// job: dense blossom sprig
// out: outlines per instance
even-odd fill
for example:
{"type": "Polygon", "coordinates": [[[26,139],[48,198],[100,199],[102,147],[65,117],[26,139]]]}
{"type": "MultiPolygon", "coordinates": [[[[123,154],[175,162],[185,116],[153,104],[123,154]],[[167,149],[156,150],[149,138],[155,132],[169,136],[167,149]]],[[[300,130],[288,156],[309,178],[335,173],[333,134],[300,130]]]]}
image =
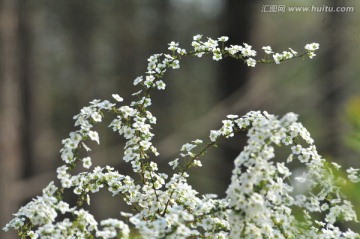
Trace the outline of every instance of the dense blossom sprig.
{"type": "MultiPolygon", "coordinates": [[[[149,57],[146,75],[137,77],[134,81],[134,86],[141,86],[141,90],[133,94],[137,99],[125,106],[123,98],[116,94],[113,95],[115,102],[95,100],[81,110],[75,117],[75,126],[79,128],[62,141],[61,157],[65,164],[57,168],[57,176],[61,184],[58,188],[52,181],[43,191],[43,195],[36,198],[15,213],[15,218],[6,225],[4,229],[15,228],[22,237],[39,238],[128,238],[130,234],[130,226],[122,220],[109,218],[99,222],[87,211],[80,206],[85,203],[90,204],[91,195],[103,188],[108,190],[113,196],[119,196],[133,208],[133,213],[120,212],[144,238],[359,238],[358,234],[350,230],[342,231],[334,224],[340,220],[357,221],[355,213],[350,202],[341,197],[339,185],[327,163],[317,152],[309,133],[297,119],[296,114],[290,113],[280,119],[265,112],[250,112],[244,116],[228,115],[220,129],[210,131],[209,141],[198,139],[183,145],[180,150],[180,157],[168,162],[174,172],[171,176],[160,172],[157,164],[152,158],[160,155],[153,143],[152,125],[156,124],[156,119],[148,109],[151,104],[150,91],[154,89],[164,90],[166,86],[163,77],[167,69],[179,69],[181,57],[211,55],[216,61],[229,57],[241,60],[250,67],[255,67],[259,63],[279,63],[297,57],[314,57],[320,45],[316,43],[306,44],[304,53],[299,54],[292,49],[276,54],[269,45],[263,47],[265,58],[256,60],[258,53],[248,44],[224,46],[229,37],[221,37],[216,40],[209,38],[204,42],[201,35],[195,35],[192,44],[193,49],[189,51],[179,47],[179,43],[171,42],[168,48],[171,54],[156,54],[149,57]],[[240,131],[247,131],[248,143],[236,160],[226,198],[220,199],[215,195],[200,195],[187,182],[189,168],[202,166],[200,158],[209,148],[215,145],[222,139],[233,137],[240,131]],[[123,160],[131,165],[138,178],[121,174],[112,167],[92,167],[92,161],[89,156],[81,157],[90,149],[86,141],[90,140],[100,144],[99,134],[94,130],[94,125],[101,122],[105,114],[113,114],[114,118],[108,127],[126,139],[123,160]],[[288,146],[291,152],[284,162],[274,161],[276,146],[288,146]],[[64,190],[72,190],[78,197],[78,205],[73,207],[64,201],[62,194],[64,190]],[[303,175],[294,177],[288,167],[296,159],[305,169],[303,175]],[[80,161],[85,171],[78,173],[72,171],[80,161]],[[293,210],[300,210],[303,215],[301,219],[294,215],[293,210]],[[306,189],[297,194],[296,185],[306,189]]],[[[359,182],[358,170],[352,168],[348,170],[350,181],[359,182]]]]}

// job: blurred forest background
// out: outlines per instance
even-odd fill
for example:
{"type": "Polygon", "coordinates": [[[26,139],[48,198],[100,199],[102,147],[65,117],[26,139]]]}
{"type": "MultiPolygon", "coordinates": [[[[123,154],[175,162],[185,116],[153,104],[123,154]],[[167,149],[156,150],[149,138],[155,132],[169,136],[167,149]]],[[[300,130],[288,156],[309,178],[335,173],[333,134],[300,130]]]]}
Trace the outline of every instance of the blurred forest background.
{"type": "MultiPolygon", "coordinates": [[[[360,66],[360,2],[356,0],[286,0],[269,1],[217,0],[37,0],[1,0],[0,6],[0,227],[4,226],[20,206],[40,194],[43,187],[56,178],[55,169],[62,164],[60,158],[61,140],[74,130],[72,117],[92,99],[111,99],[111,94],[117,93],[129,101],[133,91],[132,80],[146,71],[147,59],[151,54],[167,51],[167,44],[171,41],[180,42],[180,46],[189,49],[193,35],[200,34],[214,38],[223,35],[230,36],[230,44],[250,43],[261,54],[263,45],[271,45],[275,51],[283,51],[290,47],[301,52],[305,43],[318,42],[320,46],[317,57],[312,60],[295,60],[279,65],[259,65],[255,68],[248,68],[240,62],[226,59],[218,64],[209,59],[185,59],[180,70],[169,72],[166,77],[167,91],[156,93],[152,109],[158,120],[155,143],[160,152],[159,162],[164,165],[176,156],[182,144],[198,138],[207,138],[210,129],[217,129],[225,116],[230,113],[242,115],[251,110],[263,110],[279,115],[289,112],[300,114],[300,120],[310,131],[322,156],[346,166],[360,167],[360,66]],[[353,6],[355,11],[350,13],[288,12],[262,12],[263,6],[272,4],[291,6],[353,6]]],[[[223,196],[230,179],[233,159],[241,150],[246,139],[245,137],[222,143],[217,150],[212,150],[203,162],[205,168],[196,170],[191,179],[195,188],[202,193],[216,193],[223,196]]],[[[95,147],[91,153],[96,165],[110,164],[125,174],[128,168],[122,161],[122,142],[107,127],[99,127],[101,147],[95,147]]],[[[90,211],[100,218],[119,217],[120,202],[106,193],[100,194],[92,200],[90,211]]],[[[350,187],[350,196],[360,211],[360,188],[350,187]]],[[[0,232],[0,238],[16,238],[10,233],[0,232]]]]}

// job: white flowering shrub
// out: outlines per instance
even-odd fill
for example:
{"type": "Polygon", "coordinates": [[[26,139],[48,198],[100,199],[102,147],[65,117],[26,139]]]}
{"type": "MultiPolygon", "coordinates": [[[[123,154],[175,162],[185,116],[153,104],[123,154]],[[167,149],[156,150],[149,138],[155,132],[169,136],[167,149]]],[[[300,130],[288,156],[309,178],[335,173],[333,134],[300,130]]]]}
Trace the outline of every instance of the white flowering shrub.
{"type": "MultiPolygon", "coordinates": [[[[155,158],[160,154],[152,143],[153,136],[152,125],[156,124],[156,119],[148,109],[151,104],[150,91],[166,89],[163,77],[168,68],[178,69],[181,57],[210,55],[217,61],[227,57],[238,59],[253,68],[259,63],[279,63],[293,58],[306,57],[313,58],[320,45],[316,43],[306,44],[304,53],[300,54],[291,49],[276,54],[270,46],[263,47],[265,58],[257,59],[257,53],[249,44],[224,46],[229,38],[221,37],[216,40],[209,38],[204,42],[200,34],[193,38],[191,51],[180,48],[178,43],[172,42],[169,45],[170,54],[155,54],[149,58],[146,75],[137,77],[133,84],[142,89],[133,94],[135,99],[128,104],[117,94],[112,95],[115,102],[95,100],[85,107],[74,118],[77,129],[62,141],[61,157],[64,164],[57,169],[58,187],[52,182],[43,190],[43,194],[34,199],[14,214],[15,218],[5,226],[4,230],[15,229],[22,238],[127,238],[131,237],[152,238],[280,238],[288,239],[331,238],[360,238],[359,235],[338,222],[358,221],[352,205],[341,193],[341,187],[346,180],[335,175],[340,166],[328,162],[318,154],[314,142],[309,133],[297,119],[297,114],[289,113],[282,117],[278,117],[265,112],[251,112],[243,116],[229,115],[223,121],[220,129],[210,131],[209,140],[195,140],[181,146],[179,157],[169,162],[172,170],[171,176],[160,172],[155,158]],[[230,183],[226,191],[226,197],[220,199],[215,195],[199,195],[187,181],[189,168],[202,166],[201,158],[209,148],[214,146],[221,140],[233,137],[241,132],[247,132],[247,145],[235,160],[230,183]],[[126,139],[123,160],[132,166],[134,176],[123,175],[111,167],[93,167],[90,156],[82,157],[89,150],[88,141],[100,142],[99,135],[94,129],[95,124],[102,122],[104,116],[110,113],[114,118],[109,126],[115,132],[126,139]],[[122,198],[133,209],[132,213],[120,211],[119,218],[110,218],[98,222],[82,205],[90,203],[91,196],[100,190],[107,190],[114,196],[122,198]],[[275,160],[275,147],[288,147],[289,156],[283,161],[275,160]],[[64,191],[72,191],[78,198],[78,206],[70,206],[63,197],[64,191]],[[294,175],[288,168],[295,161],[305,169],[301,175],[294,175]],[[84,169],[81,173],[73,169],[80,163],[84,169]]],[[[358,169],[349,168],[348,172],[350,181],[359,182],[358,169]]]]}

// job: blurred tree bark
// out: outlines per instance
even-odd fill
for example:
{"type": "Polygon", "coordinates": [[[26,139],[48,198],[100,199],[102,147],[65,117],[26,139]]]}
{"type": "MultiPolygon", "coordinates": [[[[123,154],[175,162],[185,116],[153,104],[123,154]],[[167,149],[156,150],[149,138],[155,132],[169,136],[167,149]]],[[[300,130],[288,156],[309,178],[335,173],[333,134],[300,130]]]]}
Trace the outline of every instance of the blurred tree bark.
{"type": "MultiPolygon", "coordinates": [[[[0,79],[0,128],[1,132],[0,137],[0,193],[0,210],[2,213],[0,222],[1,226],[5,225],[11,218],[12,213],[16,212],[23,201],[34,195],[33,188],[27,185],[27,178],[33,175],[33,148],[32,125],[32,86],[30,69],[31,57],[30,30],[30,20],[28,16],[28,2],[24,0],[8,0],[2,2],[1,23],[1,63],[2,73],[0,79]]],[[[4,235],[0,230],[0,238],[15,238],[15,234],[11,232],[4,235]]]]}
{"type": "Polygon", "coordinates": [[[96,11],[93,5],[93,1],[67,1],[61,16],[63,24],[68,34],[70,45],[70,50],[73,63],[72,67],[75,68],[77,84],[73,85],[79,89],[75,93],[82,93],[79,95],[75,95],[76,98],[74,102],[77,102],[76,107],[80,108],[84,103],[89,101],[94,98],[95,90],[94,63],[93,65],[94,58],[92,52],[93,46],[92,41],[97,19],[96,11]]]}
{"type": "MultiPolygon", "coordinates": [[[[323,99],[319,108],[321,108],[326,126],[327,132],[324,138],[325,145],[324,151],[333,157],[337,157],[340,156],[342,148],[342,131],[340,121],[341,110],[344,102],[344,96],[345,94],[343,81],[344,73],[341,68],[345,59],[344,54],[344,44],[348,39],[344,38],[345,20],[346,14],[338,13],[329,13],[324,25],[325,39],[328,41],[325,43],[327,49],[322,56],[323,65],[319,73],[321,81],[320,90],[323,95],[323,99]]],[[[335,8],[340,7],[342,3],[335,0],[331,0],[329,4],[335,8]]]]}
{"type": "MultiPolygon", "coordinates": [[[[135,2],[130,0],[123,1],[119,1],[114,4],[114,10],[115,10],[113,19],[117,24],[113,38],[115,41],[113,48],[115,58],[114,61],[114,72],[116,76],[116,90],[126,87],[126,88],[130,87],[123,81],[131,75],[135,73],[139,55],[137,54],[138,46],[139,45],[134,43],[142,40],[137,38],[137,32],[133,28],[135,17],[137,14],[138,9],[135,2]]],[[[131,79],[126,80],[131,82],[131,79]]]]}
{"type": "MultiPolygon", "coordinates": [[[[231,0],[227,0],[221,21],[224,22],[222,35],[229,36],[229,44],[240,45],[244,43],[249,43],[251,40],[252,29],[254,20],[256,3],[250,3],[245,1],[231,0]]],[[[218,78],[218,89],[221,89],[221,99],[227,98],[240,89],[245,87],[249,80],[249,68],[240,62],[232,59],[225,59],[221,62],[221,66],[218,78]]],[[[230,173],[233,167],[234,158],[238,155],[241,149],[241,142],[236,142],[238,150],[234,150],[234,147],[228,147],[224,145],[225,148],[223,153],[226,159],[226,165],[224,165],[224,185],[228,185],[230,181],[230,173]]],[[[242,113],[240,112],[228,112],[231,113],[242,113]]]]}
{"type": "MultiPolygon", "coordinates": [[[[1,8],[1,26],[0,30],[1,38],[1,61],[0,94],[0,184],[0,206],[1,218],[0,225],[3,226],[11,219],[13,213],[17,210],[19,205],[16,199],[12,185],[21,177],[21,129],[21,104],[19,95],[20,93],[20,85],[18,72],[19,68],[17,59],[18,27],[18,1],[12,0],[3,0],[1,8]]],[[[0,238],[10,238],[15,235],[9,233],[5,233],[0,229],[0,238]]]]}
{"type": "Polygon", "coordinates": [[[21,103],[21,117],[22,121],[21,128],[21,143],[23,167],[23,176],[26,178],[31,176],[35,173],[33,166],[34,155],[33,150],[34,149],[33,128],[33,92],[31,72],[32,67],[31,64],[32,60],[31,59],[31,20],[29,14],[29,2],[25,0],[19,0],[18,13],[18,61],[19,69],[18,73],[19,81],[19,96],[21,103]]]}
{"type": "MultiPolygon", "coordinates": [[[[241,43],[249,43],[251,39],[252,25],[256,3],[250,3],[245,1],[231,0],[227,0],[226,6],[224,10],[221,22],[225,23],[223,26],[224,32],[222,34],[229,37],[229,44],[243,45],[241,43]]],[[[240,62],[232,59],[224,59],[221,63],[221,67],[219,81],[219,87],[222,91],[222,98],[226,98],[240,88],[244,87],[247,84],[249,75],[248,67],[244,65],[240,62]]]]}

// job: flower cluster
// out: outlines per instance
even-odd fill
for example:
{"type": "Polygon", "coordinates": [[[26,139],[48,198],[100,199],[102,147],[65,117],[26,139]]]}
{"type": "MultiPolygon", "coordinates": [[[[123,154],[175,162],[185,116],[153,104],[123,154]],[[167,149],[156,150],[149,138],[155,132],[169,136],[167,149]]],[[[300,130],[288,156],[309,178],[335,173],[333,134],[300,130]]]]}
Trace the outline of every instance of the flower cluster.
{"type": "MultiPolygon", "coordinates": [[[[202,35],[196,35],[193,39],[192,45],[194,48],[194,52],[196,56],[200,57],[206,53],[211,53],[213,54],[212,58],[217,61],[221,60],[224,57],[228,56],[232,57],[236,59],[242,59],[247,65],[251,67],[255,67],[258,62],[265,63],[269,63],[274,62],[278,64],[282,61],[290,59],[294,57],[298,57],[298,53],[290,48],[288,49],[291,51],[284,51],[281,53],[274,53],[270,46],[264,46],[263,49],[266,55],[272,55],[273,61],[269,60],[268,58],[260,60],[257,60],[253,57],[256,57],[257,53],[256,51],[252,49],[252,46],[244,42],[243,45],[231,45],[228,47],[224,47],[224,43],[228,41],[228,37],[223,36],[218,38],[218,40],[214,40],[210,38],[205,42],[201,41],[202,35]]],[[[309,58],[312,58],[317,55],[314,52],[319,49],[319,44],[315,43],[305,45],[306,53],[302,54],[308,54],[309,58]]],[[[183,49],[178,49],[177,46],[172,43],[169,49],[180,52],[183,49]]]]}
{"type": "Polygon", "coordinates": [[[317,55],[314,52],[319,49],[319,44],[317,43],[310,43],[312,44],[307,44],[305,47],[305,48],[308,52],[308,55],[310,59],[311,59],[317,55]]]}
{"type": "MultiPolygon", "coordinates": [[[[112,95],[115,102],[95,100],[85,107],[74,118],[78,130],[70,133],[68,138],[62,140],[63,147],[60,152],[64,164],[57,169],[57,176],[60,182],[59,188],[52,182],[43,190],[43,194],[24,206],[15,214],[15,218],[5,226],[5,230],[16,229],[21,236],[35,238],[128,238],[132,227],[144,238],[360,238],[358,234],[349,229],[344,231],[335,225],[339,221],[357,221],[355,213],[350,202],[341,197],[339,184],[327,162],[317,152],[309,133],[301,123],[297,122],[297,115],[290,113],[280,119],[266,112],[251,112],[241,117],[237,115],[229,115],[223,120],[220,129],[210,131],[209,140],[194,140],[181,146],[179,157],[169,162],[173,172],[172,176],[161,172],[154,158],[160,154],[152,143],[153,136],[152,125],[156,124],[156,119],[148,109],[152,104],[150,93],[153,89],[164,90],[166,86],[163,78],[167,69],[179,69],[181,57],[211,55],[216,61],[229,57],[240,60],[250,67],[255,67],[257,63],[278,63],[297,57],[314,57],[319,45],[314,43],[305,46],[306,53],[299,54],[290,48],[282,53],[275,53],[270,46],[264,46],[265,59],[256,59],[257,53],[249,44],[224,46],[229,37],[220,37],[216,40],[209,38],[204,42],[201,35],[195,35],[192,44],[193,50],[188,50],[179,47],[179,43],[171,42],[168,47],[170,54],[155,54],[149,58],[146,75],[135,78],[134,85],[143,88],[132,95],[137,98],[128,104],[117,94],[112,95]],[[200,195],[187,181],[189,168],[202,166],[201,158],[209,148],[217,144],[220,140],[233,137],[241,131],[247,132],[248,144],[236,159],[231,181],[225,198],[219,198],[215,195],[200,195]],[[111,167],[92,166],[92,160],[87,154],[90,149],[87,142],[90,140],[100,144],[99,134],[93,129],[95,125],[101,122],[106,113],[114,115],[109,127],[125,139],[123,160],[131,165],[136,176],[123,175],[111,167]],[[119,196],[133,209],[133,213],[119,212],[128,224],[119,219],[109,218],[98,222],[92,214],[82,208],[83,203],[90,204],[91,195],[102,189],[106,189],[114,196],[119,196]],[[275,160],[275,149],[279,146],[287,146],[291,152],[285,161],[279,162],[275,160]],[[295,177],[288,167],[295,159],[305,167],[303,174],[295,177]],[[71,190],[78,198],[77,206],[72,207],[64,201],[63,192],[71,190]],[[80,161],[85,171],[73,170],[80,161]],[[302,217],[298,218],[293,211],[302,211],[302,217]],[[296,184],[307,190],[296,191],[296,184]]],[[[350,181],[359,181],[358,169],[348,169],[350,181]]],[[[334,165],[335,170],[339,170],[340,166],[334,165]]]]}
{"type": "Polygon", "coordinates": [[[308,131],[298,122],[296,114],[290,113],[279,119],[265,112],[251,112],[242,118],[233,121],[238,129],[251,124],[251,128],[247,132],[248,144],[235,160],[235,167],[233,171],[231,183],[227,191],[227,196],[231,210],[229,221],[233,228],[230,233],[230,238],[356,238],[352,231],[342,232],[333,224],[341,218],[346,221],[357,221],[356,214],[353,210],[351,203],[340,197],[340,187],[334,183],[334,179],[330,169],[326,165],[326,161],[318,154],[308,131]],[[302,176],[293,178],[302,186],[307,188],[305,193],[294,194],[294,186],[291,179],[292,174],[287,165],[294,160],[298,160],[307,169],[302,176]],[[287,145],[292,145],[290,154],[285,162],[274,162],[275,152],[274,145],[278,146],[287,145]],[[295,208],[300,209],[307,215],[302,221],[297,220],[291,213],[295,208]],[[317,213],[325,214],[325,220],[319,223],[317,213]],[[306,147],[295,142],[304,141],[306,147]]]}

